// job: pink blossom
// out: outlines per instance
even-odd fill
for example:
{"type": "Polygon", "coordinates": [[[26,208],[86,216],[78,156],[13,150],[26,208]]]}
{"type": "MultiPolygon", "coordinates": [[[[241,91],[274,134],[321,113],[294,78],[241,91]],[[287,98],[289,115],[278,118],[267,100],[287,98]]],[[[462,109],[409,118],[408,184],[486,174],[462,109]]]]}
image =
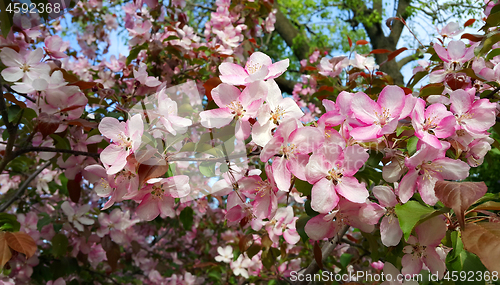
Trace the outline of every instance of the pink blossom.
{"type": "Polygon", "coordinates": [[[252,203],[255,216],[260,219],[271,218],[275,213],[278,208],[278,202],[277,195],[278,189],[273,177],[272,169],[272,165],[266,165],[265,168],[267,176],[267,180],[263,180],[259,175],[256,175],[245,177],[238,181],[239,186],[248,198],[255,199],[252,203]]]}
{"type": "Polygon", "coordinates": [[[404,279],[404,275],[401,275],[400,271],[393,265],[389,262],[385,262],[385,264],[383,264],[383,271],[384,275],[389,276],[391,276],[384,279],[387,281],[382,282],[381,285],[418,285],[418,282],[410,280],[409,281],[407,280],[403,281],[404,279]],[[403,280],[399,281],[398,277],[403,280]]]}
{"type": "Polygon", "coordinates": [[[306,180],[305,174],[306,170],[306,165],[309,159],[309,154],[321,146],[324,140],[324,136],[319,129],[312,127],[301,127],[300,122],[294,119],[290,119],[279,126],[274,136],[264,148],[261,152],[260,157],[262,161],[266,162],[276,154],[281,154],[281,157],[274,157],[272,165],[273,174],[276,184],[281,191],[290,191],[290,183],[292,173],[298,178],[302,180],[306,180]]]}
{"type": "Polygon", "coordinates": [[[221,74],[220,78],[222,82],[233,85],[245,85],[249,83],[262,80],[273,79],[279,76],[284,72],[285,72],[289,65],[289,59],[282,60],[273,64],[271,58],[262,52],[254,52],[248,59],[244,69],[239,65],[227,62],[223,63],[218,67],[221,74]]]}
{"type": "Polygon", "coordinates": [[[161,84],[161,82],[157,78],[152,76],[148,76],[147,70],[147,66],[145,63],[141,62],[138,69],[137,70],[135,69],[133,70],[134,78],[142,84],[147,86],[150,87],[155,87],[161,84]]]}
{"type": "Polygon", "coordinates": [[[438,30],[439,34],[444,37],[452,37],[460,33],[464,30],[457,22],[450,22],[444,27],[440,30],[438,30]]]}
{"type": "Polygon", "coordinates": [[[285,208],[279,208],[275,215],[271,220],[266,226],[266,229],[269,235],[270,239],[274,242],[279,242],[279,236],[283,235],[283,236],[287,243],[291,244],[295,244],[301,239],[297,232],[295,226],[296,221],[299,217],[294,217],[293,208],[289,206],[285,208]]]}
{"type": "Polygon", "coordinates": [[[350,201],[358,203],[363,203],[369,195],[365,185],[360,183],[353,176],[364,164],[367,160],[369,156],[365,149],[358,145],[350,146],[344,149],[337,145],[326,145],[319,151],[313,153],[306,167],[307,171],[306,176],[308,182],[314,184],[311,194],[311,208],[321,213],[328,213],[336,207],[339,201],[338,193],[350,201]]]}
{"type": "Polygon", "coordinates": [[[69,42],[64,42],[61,37],[60,37],[56,35],[45,38],[45,50],[50,57],[55,58],[64,58],[68,56],[64,53],[69,46],[69,42]]]}
{"type": "Polygon", "coordinates": [[[79,231],[83,231],[84,229],[83,225],[92,225],[94,224],[94,220],[84,216],[90,209],[90,205],[88,204],[82,205],[81,207],[77,207],[75,211],[75,208],[67,201],[65,201],[61,206],[61,208],[65,214],[68,218],[68,221],[72,223],[79,231]]]}
{"type": "Polygon", "coordinates": [[[496,104],[492,103],[487,99],[483,99],[475,100],[475,95],[467,92],[461,89],[459,89],[450,93],[450,100],[451,104],[450,109],[455,115],[460,128],[457,132],[462,129],[466,131],[473,136],[481,135],[483,134],[496,123],[495,116],[496,118],[496,104]]]}
{"type": "Polygon", "coordinates": [[[381,92],[377,102],[374,101],[365,94],[360,92],[353,98],[351,108],[355,117],[360,121],[369,125],[362,127],[355,127],[350,133],[355,140],[370,140],[378,138],[386,134],[392,133],[396,130],[399,118],[405,103],[405,93],[399,86],[386,86],[381,92]]]}
{"type": "MultiPolygon", "coordinates": [[[[433,44],[434,49],[438,55],[443,61],[448,62],[456,66],[462,66],[462,64],[468,61],[474,57],[474,47],[466,48],[464,41],[451,41],[448,45],[448,49],[446,49],[442,46],[437,43],[433,44]]],[[[453,68],[456,70],[458,68],[453,68]]]]}
{"type": "Polygon", "coordinates": [[[175,216],[174,205],[174,199],[187,196],[190,192],[189,177],[185,175],[179,175],[167,178],[157,178],[148,180],[148,186],[144,187],[138,195],[133,199],[137,200],[141,200],[141,204],[137,207],[136,212],[139,218],[146,221],[150,221],[154,219],[160,214],[162,218],[175,216]]]}
{"type": "Polygon", "coordinates": [[[2,70],[1,74],[6,81],[13,82],[17,81],[22,78],[27,78],[34,80],[43,74],[49,74],[50,68],[48,64],[40,62],[43,57],[43,50],[40,48],[22,55],[18,53],[14,50],[10,48],[3,48],[0,53],[0,58],[5,66],[8,67],[2,70]]]}
{"type": "Polygon", "coordinates": [[[380,224],[381,239],[383,244],[388,247],[398,245],[402,237],[403,233],[400,227],[398,218],[395,212],[395,207],[398,203],[396,196],[390,186],[383,186],[379,185],[374,187],[372,191],[375,196],[378,200],[381,206],[385,208],[386,212],[380,224]]]}
{"type": "Polygon", "coordinates": [[[403,267],[402,270],[402,274],[417,274],[421,271],[424,263],[428,267],[433,274],[438,274],[439,280],[443,277],[446,269],[445,264],[436,251],[436,248],[444,237],[447,229],[443,216],[437,216],[426,221],[416,227],[415,230],[417,237],[411,235],[408,239],[409,246],[404,247],[403,252],[406,253],[403,257],[401,262],[403,267]]]}
{"type": "Polygon", "coordinates": [[[123,169],[127,162],[127,157],[132,153],[138,149],[141,143],[141,139],[144,129],[143,121],[141,115],[135,115],[126,122],[120,122],[116,119],[111,117],[107,117],[102,120],[99,125],[99,131],[106,137],[112,140],[112,143],[103,150],[100,155],[102,161],[107,167],[107,174],[114,174],[123,169]]]}
{"type": "Polygon", "coordinates": [[[454,134],[456,121],[452,113],[448,111],[446,107],[443,104],[437,103],[431,105],[425,109],[425,101],[421,99],[418,99],[411,115],[413,127],[415,131],[415,135],[424,142],[435,148],[441,148],[441,144],[438,138],[446,138],[454,134]]]}
{"type": "Polygon", "coordinates": [[[400,198],[402,203],[406,203],[413,195],[417,187],[423,201],[430,205],[436,204],[438,200],[435,195],[434,186],[437,181],[446,179],[455,180],[465,179],[468,175],[470,167],[464,162],[460,160],[455,160],[444,156],[450,145],[448,142],[441,142],[441,148],[435,148],[423,143],[415,154],[405,160],[405,164],[409,169],[408,173],[404,176],[399,185],[397,193],[400,198]]]}
{"type": "Polygon", "coordinates": [[[330,59],[329,59],[325,57],[321,59],[319,66],[319,73],[322,75],[329,77],[335,77],[339,75],[343,69],[349,65],[349,60],[348,58],[344,56],[339,56],[341,57],[334,57],[330,59]]]}

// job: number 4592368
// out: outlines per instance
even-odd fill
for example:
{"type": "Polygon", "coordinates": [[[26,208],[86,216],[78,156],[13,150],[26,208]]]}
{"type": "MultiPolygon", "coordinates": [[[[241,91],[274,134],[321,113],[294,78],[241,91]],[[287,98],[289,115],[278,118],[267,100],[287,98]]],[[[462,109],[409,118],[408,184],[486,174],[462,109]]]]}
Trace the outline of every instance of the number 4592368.
{"type": "Polygon", "coordinates": [[[19,13],[24,13],[22,14],[29,13],[59,13],[61,10],[61,4],[59,3],[40,3],[36,4],[34,3],[27,4],[29,3],[9,3],[9,4],[6,9],[7,12],[16,14],[19,13]]]}

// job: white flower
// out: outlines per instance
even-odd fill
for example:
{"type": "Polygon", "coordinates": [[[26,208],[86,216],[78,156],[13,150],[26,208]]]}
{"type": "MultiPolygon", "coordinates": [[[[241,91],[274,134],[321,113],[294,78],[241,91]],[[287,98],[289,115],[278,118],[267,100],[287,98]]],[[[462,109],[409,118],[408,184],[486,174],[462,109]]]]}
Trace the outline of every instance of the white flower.
{"type": "Polygon", "coordinates": [[[217,250],[219,254],[219,256],[216,256],[215,259],[217,262],[221,262],[230,263],[233,258],[233,251],[232,247],[228,245],[224,248],[220,247],[219,246],[217,250]]]}
{"type": "Polygon", "coordinates": [[[232,262],[231,262],[230,266],[232,270],[234,275],[238,276],[239,275],[243,276],[245,278],[249,278],[247,268],[251,265],[252,261],[247,257],[243,255],[240,255],[236,261],[232,262]]]}
{"type": "Polygon", "coordinates": [[[68,221],[73,223],[74,227],[78,229],[79,231],[83,231],[84,230],[83,225],[90,225],[94,224],[94,220],[91,219],[82,215],[86,214],[89,210],[91,206],[87,204],[80,207],[76,210],[72,207],[68,201],[65,201],[61,206],[61,207],[63,211],[68,217],[68,221]]]}

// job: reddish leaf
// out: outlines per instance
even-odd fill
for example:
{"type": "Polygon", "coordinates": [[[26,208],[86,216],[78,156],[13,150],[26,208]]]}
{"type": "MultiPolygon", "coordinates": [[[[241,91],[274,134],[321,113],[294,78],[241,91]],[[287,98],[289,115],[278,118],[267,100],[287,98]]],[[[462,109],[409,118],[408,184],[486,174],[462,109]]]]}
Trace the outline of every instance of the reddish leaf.
{"type": "Polygon", "coordinates": [[[315,241],[314,246],[314,258],[320,269],[323,270],[322,256],[322,252],[318,241],[315,241]]]}
{"type": "Polygon", "coordinates": [[[348,35],[347,37],[350,49],[351,48],[352,48],[353,43],[350,37],[348,35]]]}
{"type": "Polygon", "coordinates": [[[488,201],[484,203],[477,206],[472,209],[476,210],[496,210],[496,211],[500,210],[500,202],[490,201],[488,201]]]}
{"type": "Polygon", "coordinates": [[[403,91],[404,89],[405,95],[412,94],[413,93],[412,89],[406,87],[402,87],[403,91]]]}
{"type": "Polygon", "coordinates": [[[68,180],[67,184],[67,188],[69,193],[70,200],[77,204],[79,200],[81,195],[82,190],[81,185],[82,176],[81,172],[77,174],[76,175],[74,180],[68,180]]]}
{"type": "Polygon", "coordinates": [[[89,131],[98,127],[98,123],[94,122],[91,122],[84,119],[79,118],[79,119],[72,120],[68,121],[64,121],[62,122],[68,125],[74,125],[83,127],[86,131],[89,131]]]}
{"type": "Polygon", "coordinates": [[[403,22],[402,19],[401,19],[397,17],[391,17],[386,20],[386,25],[391,31],[392,29],[392,27],[394,23],[395,20],[403,22]]]}
{"type": "Polygon", "coordinates": [[[469,40],[473,42],[477,42],[481,41],[484,37],[484,35],[478,35],[466,33],[461,36],[461,39],[465,39],[464,38],[469,40]]]}
{"type": "Polygon", "coordinates": [[[484,195],[487,191],[487,187],[484,182],[460,182],[438,181],[435,186],[436,197],[446,206],[453,209],[462,229],[465,225],[464,215],[465,211],[476,201],[484,195]]]}
{"type": "Polygon", "coordinates": [[[253,239],[251,235],[243,235],[245,236],[241,236],[239,242],[239,246],[240,252],[244,252],[252,245],[253,241],[253,239]]]}
{"type": "Polygon", "coordinates": [[[222,83],[222,82],[219,77],[215,77],[207,80],[203,85],[203,86],[205,89],[205,94],[207,97],[209,102],[213,100],[212,98],[211,91],[220,84],[222,83]]]}
{"type": "Polygon", "coordinates": [[[500,262],[498,262],[498,258],[500,255],[500,223],[484,222],[480,223],[472,224],[473,223],[466,224],[465,228],[462,232],[462,241],[466,250],[477,255],[486,268],[491,272],[500,272],[500,262]]]}
{"type": "Polygon", "coordinates": [[[356,40],[356,45],[365,45],[369,43],[368,41],[364,40],[358,40],[357,42],[356,40]]]}
{"type": "Polygon", "coordinates": [[[9,247],[5,237],[6,232],[0,232],[0,268],[3,268],[6,263],[11,259],[12,255],[11,249],[9,247]]]}
{"type": "Polygon", "coordinates": [[[212,262],[202,262],[204,263],[199,263],[192,266],[194,268],[201,268],[210,266],[211,267],[215,266],[219,266],[219,264],[212,262]]]}
{"type": "Polygon", "coordinates": [[[382,65],[387,62],[393,60],[397,56],[408,49],[409,48],[404,47],[399,49],[398,49],[395,51],[389,54],[387,59],[379,65],[382,65]]]}
{"type": "Polygon", "coordinates": [[[43,138],[44,138],[49,135],[54,133],[58,128],[61,121],[56,117],[53,115],[49,115],[46,113],[40,113],[38,117],[39,122],[36,128],[36,131],[38,131],[42,133],[43,138]]]}
{"type": "Polygon", "coordinates": [[[140,164],[139,169],[138,167],[139,181],[140,185],[141,185],[146,181],[153,178],[157,178],[162,176],[167,172],[169,168],[168,165],[152,165],[140,164]]]}
{"type": "Polygon", "coordinates": [[[467,20],[464,24],[464,27],[467,27],[472,25],[476,20],[477,19],[471,19],[467,20]]]}
{"type": "Polygon", "coordinates": [[[25,107],[26,109],[26,104],[24,102],[17,100],[13,94],[9,93],[5,93],[4,96],[5,99],[15,104],[24,109],[25,107]]]}
{"type": "Polygon", "coordinates": [[[88,82],[82,81],[78,80],[80,81],[73,82],[67,85],[72,85],[77,86],[82,90],[90,89],[95,86],[96,86],[96,83],[92,82],[88,82]]]}
{"type": "Polygon", "coordinates": [[[311,66],[306,66],[302,69],[309,71],[313,71],[317,70],[317,67],[311,66]]]}
{"type": "Polygon", "coordinates": [[[14,233],[6,232],[4,237],[9,247],[14,250],[21,253],[25,254],[27,259],[31,258],[35,253],[37,249],[36,243],[31,236],[26,233],[22,232],[16,232],[14,233]]]}
{"type": "Polygon", "coordinates": [[[120,259],[121,253],[120,246],[114,242],[111,242],[111,244],[106,252],[106,255],[109,266],[110,264],[111,270],[112,272],[116,270],[118,266],[118,260],[120,259]]]}
{"type": "Polygon", "coordinates": [[[385,49],[374,49],[376,50],[372,50],[369,54],[378,54],[389,53],[392,51],[385,49]]]}
{"type": "Polygon", "coordinates": [[[75,105],[68,107],[61,110],[59,111],[62,112],[66,112],[71,111],[76,109],[85,107],[85,105],[75,105]]]}
{"type": "Polygon", "coordinates": [[[19,46],[15,45],[0,45],[0,49],[5,48],[5,47],[10,48],[14,50],[19,53],[20,49],[19,46]]]}

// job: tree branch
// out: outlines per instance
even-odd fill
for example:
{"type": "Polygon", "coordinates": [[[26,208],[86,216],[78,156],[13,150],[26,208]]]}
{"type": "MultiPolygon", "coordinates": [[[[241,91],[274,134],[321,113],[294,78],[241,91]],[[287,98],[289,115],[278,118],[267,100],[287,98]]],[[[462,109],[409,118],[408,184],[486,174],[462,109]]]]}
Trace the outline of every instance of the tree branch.
{"type": "Polygon", "coordinates": [[[407,64],[418,59],[418,58],[417,54],[413,54],[403,58],[399,61],[397,63],[398,68],[400,69],[407,64]]]}
{"type": "Polygon", "coordinates": [[[275,80],[279,87],[280,87],[281,91],[285,92],[291,95],[293,92],[296,82],[286,79],[283,77],[278,77],[280,78],[276,78],[275,80]]]}
{"type": "MultiPolygon", "coordinates": [[[[390,35],[389,36],[396,46],[398,42],[404,27],[403,23],[399,21],[392,21],[394,22],[392,26],[390,35]]],[[[400,17],[405,20],[408,18],[408,14],[406,11],[409,6],[410,6],[411,0],[399,0],[398,3],[397,12],[397,16],[400,17]]]]}
{"type": "Polygon", "coordinates": [[[17,131],[17,125],[15,126],[9,121],[7,108],[4,96],[3,90],[0,90],[0,112],[7,131],[9,135],[6,146],[4,155],[0,163],[0,175],[7,165],[15,156],[12,155],[12,151],[16,139],[17,131]]]}
{"type": "Polygon", "coordinates": [[[296,42],[294,46],[294,39],[298,37],[302,36],[306,39],[308,38],[286,17],[281,11],[278,6],[278,1],[275,1],[275,5],[277,9],[275,27],[275,29],[278,33],[284,40],[288,46],[292,49],[294,53],[299,60],[305,59],[309,56],[310,48],[309,43],[305,40],[296,42]]]}
{"type": "Polygon", "coordinates": [[[44,169],[50,165],[51,163],[52,162],[48,161],[29,176],[23,183],[19,188],[15,194],[5,203],[0,206],[0,212],[4,212],[10,205],[22,195],[29,185],[33,179],[35,179],[37,175],[41,173],[44,169]]]}
{"type": "MultiPolygon", "coordinates": [[[[324,262],[330,256],[337,245],[349,228],[349,226],[348,225],[344,225],[339,231],[333,239],[326,243],[322,246],[322,261],[324,262]]],[[[318,272],[320,268],[319,267],[315,260],[313,260],[303,273],[297,273],[305,276],[312,275],[313,275],[318,272]]],[[[303,278],[303,281],[298,281],[294,283],[297,285],[305,285],[309,283],[309,281],[306,281],[306,278],[303,278]]]]}
{"type": "Polygon", "coordinates": [[[14,152],[14,156],[17,156],[25,153],[34,152],[50,152],[63,153],[67,153],[78,156],[80,155],[83,156],[88,156],[96,158],[99,158],[100,154],[98,153],[93,153],[68,149],[60,149],[48,147],[28,147],[30,148],[25,148],[17,150],[14,152]]]}

